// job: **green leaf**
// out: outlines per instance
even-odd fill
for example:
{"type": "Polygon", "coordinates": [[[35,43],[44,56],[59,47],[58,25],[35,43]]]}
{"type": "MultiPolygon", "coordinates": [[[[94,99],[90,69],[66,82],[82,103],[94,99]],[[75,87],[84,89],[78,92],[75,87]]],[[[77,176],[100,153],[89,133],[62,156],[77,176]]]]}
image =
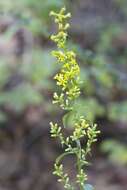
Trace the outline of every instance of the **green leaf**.
{"type": "Polygon", "coordinates": [[[67,113],[63,116],[62,121],[63,119],[63,124],[65,128],[69,125],[69,121],[70,117],[72,117],[74,115],[74,111],[71,111],[67,113]]]}
{"type": "Polygon", "coordinates": [[[85,184],[84,189],[85,190],[94,190],[93,186],[89,184],[85,184]]]}
{"type": "Polygon", "coordinates": [[[104,109],[98,101],[94,98],[90,98],[82,99],[84,98],[79,98],[79,100],[75,103],[74,108],[75,111],[78,110],[79,117],[80,115],[84,115],[87,120],[91,122],[93,122],[97,116],[103,116],[104,112],[104,109]]]}
{"type": "Polygon", "coordinates": [[[60,161],[66,156],[70,154],[75,154],[71,152],[66,152],[62,154],[56,159],[56,163],[59,164],[60,161]]]}

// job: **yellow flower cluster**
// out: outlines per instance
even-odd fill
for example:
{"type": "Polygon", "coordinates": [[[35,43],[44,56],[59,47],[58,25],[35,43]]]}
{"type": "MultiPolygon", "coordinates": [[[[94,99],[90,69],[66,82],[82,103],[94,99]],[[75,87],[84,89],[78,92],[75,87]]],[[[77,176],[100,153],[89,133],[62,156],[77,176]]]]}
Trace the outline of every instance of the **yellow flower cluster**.
{"type": "Polygon", "coordinates": [[[67,30],[69,27],[70,26],[69,23],[66,23],[66,19],[70,18],[71,16],[71,14],[70,13],[66,14],[65,13],[66,9],[64,8],[62,8],[59,13],[56,13],[52,11],[51,10],[50,15],[55,17],[55,23],[59,24],[58,25],[58,30],[59,30],[58,34],[54,35],[51,36],[51,39],[56,43],[57,43],[58,48],[64,48],[66,43],[67,35],[67,30]]]}
{"type": "Polygon", "coordinates": [[[76,61],[76,56],[74,52],[73,51],[69,51],[66,49],[67,31],[68,27],[69,29],[69,23],[66,23],[66,19],[67,19],[71,16],[70,13],[66,14],[65,13],[65,8],[62,8],[60,12],[58,13],[51,12],[50,14],[55,17],[55,21],[58,25],[59,32],[57,33],[59,34],[53,35],[52,34],[51,39],[57,44],[58,50],[54,51],[52,51],[52,55],[56,58],[58,63],[63,64],[59,73],[55,75],[54,79],[57,81],[57,85],[61,87],[61,93],[59,96],[55,91],[54,95],[54,99],[53,103],[59,103],[62,108],[67,110],[71,108],[69,107],[70,101],[72,101],[79,96],[80,92],[79,83],[80,83],[79,79],[80,69],[76,61]]]}
{"type": "Polygon", "coordinates": [[[75,123],[74,127],[74,131],[72,137],[71,135],[72,141],[75,141],[80,139],[85,136],[86,136],[87,131],[90,126],[86,121],[84,118],[85,117],[80,117],[79,121],[75,123]]]}

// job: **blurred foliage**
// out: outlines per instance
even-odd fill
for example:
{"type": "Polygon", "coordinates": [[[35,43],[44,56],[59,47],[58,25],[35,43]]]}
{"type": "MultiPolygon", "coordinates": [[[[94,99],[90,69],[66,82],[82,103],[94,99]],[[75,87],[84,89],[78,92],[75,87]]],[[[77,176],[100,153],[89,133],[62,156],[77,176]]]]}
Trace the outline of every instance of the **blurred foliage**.
{"type": "Polygon", "coordinates": [[[108,141],[104,141],[101,146],[102,151],[106,153],[108,153],[109,158],[111,161],[116,163],[117,164],[119,163],[121,165],[127,165],[127,149],[125,145],[117,141],[113,140],[106,140],[108,141]]]}
{"type": "Polygon", "coordinates": [[[121,8],[123,12],[127,15],[127,1],[125,0],[113,0],[116,1],[114,2],[118,4],[117,5],[121,8]]]}
{"type": "MultiPolygon", "coordinates": [[[[3,122],[7,119],[6,111],[3,110],[3,107],[9,107],[16,112],[21,113],[31,105],[38,106],[45,104],[49,110],[54,110],[49,105],[50,97],[55,88],[53,83],[50,79],[57,71],[58,67],[54,68],[53,59],[50,55],[49,50],[47,47],[48,43],[43,43],[43,40],[48,38],[51,32],[49,31],[54,29],[49,20],[49,11],[58,9],[65,4],[67,6],[72,1],[62,0],[37,0],[39,1],[31,0],[12,0],[7,0],[3,1],[0,1],[0,16],[2,21],[4,18],[11,19],[14,21],[4,32],[4,34],[0,32],[0,45],[1,43],[1,37],[5,43],[11,41],[12,45],[14,41],[13,37],[19,29],[24,28],[33,33],[33,43],[30,48],[30,50],[26,49],[22,59],[14,58],[6,53],[5,55],[0,54],[0,108],[1,106],[0,115],[0,121],[3,122]],[[37,43],[34,37],[38,40],[37,43]],[[39,45],[35,44],[39,43],[39,45]]],[[[99,118],[106,118],[110,122],[122,122],[127,123],[127,46],[127,28],[126,24],[127,16],[127,0],[113,0],[114,3],[118,9],[118,14],[121,14],[121,19],[110,23],[104,23],[102,29],[98,32],[98,36],[96,37],[96,41],[90,49],[84,48],[84,45],[82,41],[78,44],[74,41],[78,40],[78,35],[76,40],[72,38],[68,44],[69,48],[77,53],[77,58],[81,67],[81,77],[83,82],[81,86],[82,97],[78,100],[83,108],[78,107],[79,113],[85,115],[88,120],[93,121],[99,118]]],[[[70,112],[65,120],[71,125],[72,119],[72,115],[70,112]]],[[[116,159],[120,155],[118,150],[114,151],[111,147],[110,152],[113,155],[115,151],[116,159]]],[[[125,147],[121,144],[117,146],[123,151],[122,155],[126,154],[125,147]]],[[[114,145],[112,141],[108,143],[114,145]]],[[[30,37],[28,33],[27,40],[30,37]]],[[[77,109],[77,105],[75,105],[75,110],[77,109]]],[[[11,51],[14,51],[11,46],[11,51]]],[[[114,148],[117,148],[116,143],[114,148]]]]}
{"type": "Polygon", "coordinates": [[[35,92],[34,88],[29,85],[25,84],[23,85],[21,85],[16,88],[13,88],[15,89],[8,91],[10,92],[5,92],[1,93],[0,99],[0,103],[1,105],[3,104],[7,105],[12,108],[16,111],[20,111],[24,110],[27,106],[33,104],[37,105],[41,103],[42,99],[41,95],[36,91],[35,92]]]}
{"type": "MultiPolygon", "coordinates": [[[[5,106],[18,113],[22,113],[25,109],[31,105],[39,106],[44,104],[43,103],[45,100],[47,103],[47,107],[49,101],[47,98],[45,91],[52,90],[53,86],[52,81],[51,83],[50,77],[52,77],[52,74],[58,69],[53,67],[53,58],[50,56],[48,51],[42,51],[35,49],[37,50],[34,50],[31,56],[32,61],[27,63],[21,63],[21,65],[13,65],[12,69],[10,65],[11,64],[6,61],[5,60],[0,62],[0,73],[1,71],[0,79],[0,106],[5,107],[5,106]]],[[[5,113],[1,111],[0,114],[0,121],[4,121],[6,117],[6,113],[5,113]]]]}
{"type": "Polygon", "coordinates": [[[53,65],[54,59],[49,55],[49,51],[51,50],[45,50],[41,51],[40,49],[35,49],[37,50],[33,50],[32,55],[32,61],[31,63],[27,63],[23,64],[21,68],[20,69],[23,74],[32,84],[39,86],[42,88],[48,89],[52,88],[53,83],[49,80],[50,78],[56,70],[57,70],[58,66],[54,67],[53,65]]]}
{"type": "Polygon", "coordinates": [[[109,118],[113,121],[119,121],[127,123],[127,101],[123,101],[125,102],[111,103],[109,106],[109,114],[108,112],[109,118]]]}
{"type": "Polygon", "coordinates": [[[11,0],[7,0],[5,1],[1,1],[0,4],[0,8],[1,12],[11,15],[15,16],[21,19],[22,23],[31,29],[31,31],[37,35],[38,34],[42,34],[45,36],[49,35],[48,34],[48,30],[49,14],[50,10],[54,10],[58,9],[63,6],[64,6],[65,2],[65,0],[60,0],[62,1],[56,0],[48,0],[44,1],[40,0],[37,1],[33,0],[21,0],[23,1],[18,0],[14,0],[12,4],[12,2],[11,0]]]}

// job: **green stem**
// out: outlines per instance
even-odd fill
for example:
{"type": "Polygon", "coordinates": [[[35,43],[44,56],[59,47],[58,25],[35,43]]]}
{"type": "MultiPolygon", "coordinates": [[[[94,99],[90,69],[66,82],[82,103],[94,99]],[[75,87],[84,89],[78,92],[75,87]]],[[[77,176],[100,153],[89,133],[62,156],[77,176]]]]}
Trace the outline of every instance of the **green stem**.
{"type": "MultiPolygon", "coordinates": [[[[81,158],[82,154],[81,149],[81,144],[79,140],[77,140],[76,143],[77,143],[77,147],[79,150],[77,154],[77,166],[78,172],[80,175],[81,168],[82,170],[81,162],[81,158]]],[[[83,188],[81,184],[79,184],[79,186],[80,190],[83,190],[83,188]]]]}
{"type": "Polygon", "coordinates": [[[75,154],[72,152],[66,152],[62,154],[56,159],[56,163],[59,164],[60,161],[66,156],[71,154],[75,154]]]}

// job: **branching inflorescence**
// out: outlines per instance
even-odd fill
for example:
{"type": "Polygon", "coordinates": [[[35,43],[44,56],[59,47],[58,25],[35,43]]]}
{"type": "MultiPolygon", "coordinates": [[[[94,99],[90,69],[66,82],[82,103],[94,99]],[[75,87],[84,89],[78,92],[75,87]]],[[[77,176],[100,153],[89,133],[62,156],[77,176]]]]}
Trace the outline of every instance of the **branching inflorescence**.
{"type": "Polygon", "coordinates": [[[97,124],[90,125],[88,121],[85,120],[84,116],[79,116],[78,112],[73,111],[73,106],[80,94],[80,69],[78,64],[76,60],[76,54],[72,51],[68,50],[67,45],[67,39],[68,35],[67,31],[70,25],[68,24],[67,20],[71,17],[71,13],[65,13],[66,9],[62,8],[59,13],[53,12],[53,11],[49,14],[55,18],[55,22],[58,26],[58,33],[51,36],[51,40],[57,44],[57,50],[52,52],[52,54],[56,59],[58,63],[61,67],[60,72],[56,74],[54,78],[56,81],[57,86],[59,86],[59,93],[54,92],[53,99],[53,103],[59,105],[61,109],[63,109],[66,113],[66,115],[70,113],[74,114],[74,122],[73,131],[71,135],[67,137],[65,136],[63,131],[65,126],[63,122],[63,127],[61,127],[56,123],[50,123],[51,127],[51,137],[59,138],[61,144],[64,149],[64,153],[59,156],[56,160],[54,167],[54,174],[58,176],[58,181],[63,183],[65,189],[70,190],[74,190],[78,186],[80,190],[86,190],[85,185],[87,180],[87,176],[84,168],[88,163],[85,157],[90,153],[91,149],[91,145],[97,140],[96,138],[99,131],[95,128],[97,128],[97,124]],[[64,173],[64,167],[61,163],[64,157],[71,154],[76,156],[76,160],[77,173],[75,183],[77,184],[71,184],[70,179],[67,173],[64,173]],[[81,146],[81,141],[84,137],[86,144],[81,146]]]}

